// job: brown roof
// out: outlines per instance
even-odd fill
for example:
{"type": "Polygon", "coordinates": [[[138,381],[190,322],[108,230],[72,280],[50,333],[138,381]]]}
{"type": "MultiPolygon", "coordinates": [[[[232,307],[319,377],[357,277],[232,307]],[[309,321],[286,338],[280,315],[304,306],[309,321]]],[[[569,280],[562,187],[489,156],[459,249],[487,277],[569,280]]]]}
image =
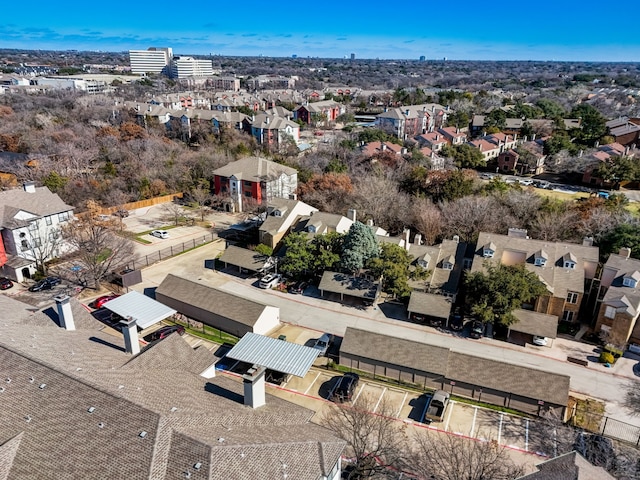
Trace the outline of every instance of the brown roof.
{"type": "Polygon", "coordinates": [[[558,325],[558,317],[556,316],[540,313],[528,310],[518,309],[513,311],[513,315],[519,320],[510,326],[510,330],[549,338],[556,338],[558,325]]]}
{"type": "Polygon", "coordinates": [[[267,180],[271,180],[283,174],[288,175],[293,175],[297,173],[296,169],[259,157],[247,157],[228,164],[213,171],[214,175],[225,177],[231,177],[233,176],[239,180],[245,180],[253,182],[258,182],[267,180]]]}
{"type": "Polygon", "coordinates": [[[318,289],[322,291],[347,295],[359,298],[370,299],[374,300],[377,296],[377,290],[378,284],[370,281],[364,278],[354,277],[347,274],[328,271],[324,271],[318,289]]]}
{"type": "Polygon", "coordinates": [[[518,478],[517,480],[614,480],[615,478],[608,473],[604,468],[592,465],[586,459],[576,452],[572,451],[549,460],[537,465],[538,471],[518,478]]]}
{"type": "Polygon", "coordinates": [[[407,308],[408,312],[426,315],[441,318],[448,319],[452,306],[452,300],[442,295],[413,291],[410,297],[409,304],[407,308]]]}
{"type": "Polygon", "coordinates": [[[340,349],[341,354],[354,355],[363,358],[371,358],[394,365],[399,365],[420,371],[443,375],[446,373],[448,356],[450,352],[448,348],[412,341],[359,329],[347,327],[340,349]]]}
{"type": "Polygon", "coordinates": [[[260,271],[265,268],[265,267],[269,258],[264,255],[251,250],[231,245],[229,244],[219,259],[219,260],[225,263],[240,267],[250,271],[260,271]]]}
{"type": "Polygon", "coordinates": [[[509,363],[451,351],[449,355],[449,361],[446,375],[448,379],[511,393],[525,397],[539,400],[558,405],[566,405],[568,400],[570,377],[554,373],[509,363]]]}

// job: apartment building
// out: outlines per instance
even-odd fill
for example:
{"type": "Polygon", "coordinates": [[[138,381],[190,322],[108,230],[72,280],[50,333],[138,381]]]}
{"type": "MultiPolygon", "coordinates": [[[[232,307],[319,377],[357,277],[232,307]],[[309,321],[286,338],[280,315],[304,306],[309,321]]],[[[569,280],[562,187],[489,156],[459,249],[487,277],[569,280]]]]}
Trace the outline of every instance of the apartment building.
{"type": "Polygon", "coordinates": [[[170,77],[175,78],[202,77],[213,76],[213,68],[211,60],[196,59],[188,56],[176,56],[170,63],[170,77]]]}

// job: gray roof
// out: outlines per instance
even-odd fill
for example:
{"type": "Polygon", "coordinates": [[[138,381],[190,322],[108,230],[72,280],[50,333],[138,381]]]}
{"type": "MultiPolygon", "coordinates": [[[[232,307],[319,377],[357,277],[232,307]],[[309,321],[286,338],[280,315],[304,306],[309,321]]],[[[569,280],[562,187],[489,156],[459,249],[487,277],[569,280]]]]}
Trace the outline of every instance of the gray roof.
{"type": "Polygon", "coordinates": [[[170,308],[163,304],[136,291],[132,291],[105,303],[104,307],[124,318],[131,318],[136,320],[136,325],[142,329],[147,328],[175,314],[176,310],[170,308]]]}
{"type": "Polygon", "coordinates": [[[546,461],[536,465],[538,471],[518,478],[517,480],[613,480],[616,478],[611,475],[603,468],[598,466],[594,466],[578,453],[576,451],[572,451],[546,461]]]}
{"type": "Polygon", "coordinates": [[[440,318],[448,319],[452,308],[452,304],[450,299],[442,295],[413,291],[411,294],[409,303],[407,310],[412,313],[427,315],[440,318]]]}
{"type": "Polygon", "coordinates": [[[370,299],[375,299],[377,296],[377,291],[378,283],[370,281],[364,278],[354,277],[347,274],[328,271],[323,273],[318,289],[322,291],[347,295],[359,298],[370,299]]]}
{"type": "Polygon", "coordinates": [[[53,193],[46,187],[36,187],[34,192],[28,192],[21,188],[0,191],[0,227],[11,228],[15,228],[26,225],[26,221],[14,219],[14,216],[20,211],[28,212],[37,217],[43,217],[74,210],[73,206],[68,205],[62,201],[58,195],[53,193]]]}
{"type": "Polygon", "coordinates": [[[518,309],[513,311],[513,315],[519,320],[510,326],[510,330],[549,338],[556,338],[558,325],[558,317],[553,315],[544,314],[528,310],[518,309]]]}
{"type": "Polygon", "coordinates": [[[366,359],[372,359],[389,364],[445,376],[448,379],[511,393],[559,405],[566,405],[568,400],[570,377],[554,373],[500,361],[478,357],[454,351],[447,348],[353,328],[347,327],[340,349],[341,354],[353,355],[366,359]]]}
{"type": "Polygon", "coordinates": [[[432,272],[427,281],[412,281],[411,285],[425,284],[431,290],[441,290],[452,294],[457,292],[462,274],[464,263],[464,257],[466,249],[466,243],[460,243],[454,240],[446,239],[440,244],[432,246],[411,244],[409,246],[409,254],[416,258],[411,262],[416,264],[418,260],[429,254],[429,264],[426,268],[432,272]],[[450,262],[453,258],[453,270],[443,269],[443,262],[447,261],[450,262]]]}
{"type": "Polygon", "coordinates": [[[259,157],[247,157],[228,164],[213,171],[214,175],[225,177],[234,177],[240,180],[245,180],[253,182],[268,181],[279,177],[284,174],[290,176],[297,173],[296,169],[259,157]]]}
{"type": "Polygon", "coordinates": [[[445,347],[441,347],[358,329],[351,327],[347,327],[340,349],[340,354],[347,354],[365,358],[371,358],[394,365],[400,365],[420,371],[443,375],[446,373],[450,350],[445,347]]]}
{"type": "Polygon", "coordinates": [[[451,351],[449,355],[449,361],[446,375],[448,379],[511,393],[525,397],[539,400],[558,405],[566,405],[568,400],[570,381],[569,376],[518,365],[496,360],[479,357],[459,352],[451,351]]]}
{"type": "Polygon", "coordinates": [[[229,244],[219,259],[219,260],[225,263],[240,267],[250,271],[260,271],[264,269],[268,262],[268,258],[264,255],[251,250],[231,245],[229,244]]]}
{"type": "Polygon", "coordinates": [[[267,305],[227,292],[171,274],[168,274],[156,290],[156,294],[161,299],[165,297],[172,299],[235,321],[248,326],[253,327],[264,311],[267,305]]]}
{"type": "Polygon", "coordinates": [[[256,364],[283,373],[304,377],[320,353],[317,349],[249,332],[225,355],[230,358],[251,364],[256,364]]]}
{"type": "MultiPolygon", "coordinates": [[[[266,405],[257,409],[248,408],[242,403],[243,384],[222,374],[208,380],[194,373],[214,357],[204,350],[192,350],[181,336],[172,335],[132,357],[124,352],[122,336],[106,330],[99,322],[84,322],[76,315],[76,331],[67,331],[56,326],[51,317],[1,294],[0,309],[6,313],[0,322],[0,364],[2,368],[2,413],[0,419],[0,474],[10,471],[9,478],[33,478],[36,471],[38,479],[85,478],[100,479],[123,478],[157,480],[183,477],[185,471],[191,471],[191,478],[252,480],[256,478],[280,478],[284,458],[290,478],[313,480],[328,472],[338,460],[345,444],[326,429],[309,422],[315,412],[267,394],[266,405]],[[203,465],[198,472],[192,468],[197,462],[203,465]]],[[[72,308],[80,305],[72,299],[72,308]]]]}
{"type": "Polygon", "coordinates": [[[640,282],[635,288],[624,286],[623,281],[625,276],[633,277],[634,273],[640,270],[640,260],[616,254],[611,254],[603,268],[602,278],[604,279],[610,269],[613,273],[614,277],[611,284],[607,290],[603,299],[604,304],[615,306],[616,302],[620,302],[623,298],[626,300],[625,304],[628,309],[629,315],[634,316],[640,309],[640,282]]]}

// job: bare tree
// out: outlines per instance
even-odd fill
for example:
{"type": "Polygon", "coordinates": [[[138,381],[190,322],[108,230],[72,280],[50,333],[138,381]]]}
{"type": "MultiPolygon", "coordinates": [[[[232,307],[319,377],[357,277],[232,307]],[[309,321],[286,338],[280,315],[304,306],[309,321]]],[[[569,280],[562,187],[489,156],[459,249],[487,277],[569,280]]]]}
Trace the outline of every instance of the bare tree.
{"type": "Polygon", "coordinates": [[[325,415],[323,424],[337,435],[348,443],[350,452],[354,459],[354,467],[347,478],[354,479],[369,478],[386,471],[391,467],[398,468],[402,466],[407,447],[406,438],[405,424],[395,419],[392,406],[383,400],[376,410],[377,398],[362,394],[354,405],[338,404],[330,409],[325,415]]]}
{"type": "Polygon", "coordinates": [[[108,223],[99,221],[97,214],[99,207],[92,202],[88,202],[88,213],[64,226],[62,230],[62,236],[76,251],[76,261],[86,274],[86,280],[91,281],[95,289],[100,290],[102,280],[116,267],[129,260],[133,252],[133,245],[131,241],[116,234],[113,227],[108,223]]]}
{"type": "Polygon", "coordinates": [[[424,240],[427,245],[433,245],[442,232],[443,221],[441,211],[430,199],[424,198],[415,198],[412,205],[413,217],[413,225],[421,234],[424,240]]]}
{"type": "Polygon", "coordinates": [[[533,238],[549,241],[564,241],[575,237],[576,233],[576,226],[577,216],[575,212],[569,211],[561,211],[559,212],[554,211],[550,212],[539,212],[536,217],[531,226],[533,238]]]}
{"type": "Polygon", "coordinates": [[[167,203],[163,204],[163,209],[169,219],[177,226],[181,218],[185,216],[185,214],[182,206],[176,203],[172,202],[167,203]]]}
{"type": "Polygon", "coordinates": [[[512,224],[508,210],[497,202],[494,197],[472,196],[467,196],[442,205],[443,231],[449,235],[459,235],[462,242],[474,242],[481,231],[488,232],[503,232],[512,224]]]}
{"type": "Polygon", "coordinates": [[[210,209],[205,205],[207,201],[211,201],[211,194],[209,189],[202,186],[199,186],[191,190],[190,195],[195,203],[197,209],[197,213],[200,217],[201,221],[204,221],[204,218],[210,209]]]}
{"type": "Polygon", "coordinates": [[[522,467],[514,464],[504,446],[500,446],[497,442],[469,439],[450,434],[438,433],[427,431],[419,431],[414,435],[414,452],[409,461],[408,471],[415,472],[421,478],[427,478],[438,480],[512,480],[523,475],[524,471],[522,467]]]}

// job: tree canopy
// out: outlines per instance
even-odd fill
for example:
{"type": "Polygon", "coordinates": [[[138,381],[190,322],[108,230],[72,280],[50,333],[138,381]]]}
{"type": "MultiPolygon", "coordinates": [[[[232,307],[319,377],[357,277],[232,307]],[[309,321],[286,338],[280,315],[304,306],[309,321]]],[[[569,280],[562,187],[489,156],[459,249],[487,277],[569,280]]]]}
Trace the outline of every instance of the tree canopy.
{"type": "Polygon", "coordinates": [[[516,309],[520,308],[522,304],[548,293],[544,284],[539,278],[537,274],[526,269],[525,265],[496,265],[491,263],[486,266],[486,272],[477,271],[469,275],[466,280],[467,295],[466,302],[471,308],[471,313],[483,322],[495,322],[508,326],[516,320],[512,313],[516,309]]]}
{"type": "Polygon", "coordinates": [[[460,168],[477,168],[486,166],[486,161],[480,150],[468,144],[460,144],[462,145],[450,146],[445,146],[443,149],[443,154],[454,159],[456,165],[460,168]]]}
{"type": "Polygon", "coordinates": [[[354,222],[345,237],[341,260],[342,267],[346,270],[351,272],[355,272],[363,268],[369,259],[376,257],[379,253],[379,247],[378,242],[371,228],[360,222],[354,222]]]}

